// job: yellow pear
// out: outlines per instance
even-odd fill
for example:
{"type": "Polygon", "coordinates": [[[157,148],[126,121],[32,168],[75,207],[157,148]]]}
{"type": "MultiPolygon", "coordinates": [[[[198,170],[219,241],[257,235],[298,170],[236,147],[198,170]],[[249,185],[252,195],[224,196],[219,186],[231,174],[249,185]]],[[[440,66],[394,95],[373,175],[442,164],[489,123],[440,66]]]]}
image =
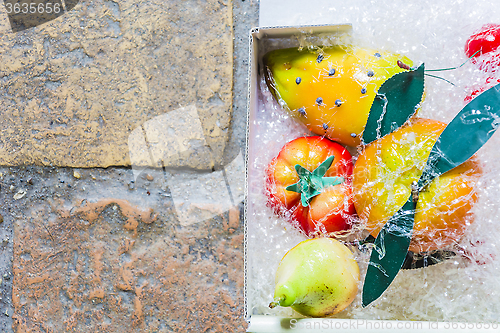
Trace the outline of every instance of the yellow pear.
{"type": "Polygon", "coordinates": [[[335,314],[345,309],[354,299],[357,293],[359,280],[359,268],[351,251],[344,245],[335,239],[325,238],[316,238],[303,241],[286,253],[281,261],[276,273],[274,300],[269,306],[273,308],[277,306],[290,307],[304,315],[314,317],[323,317],[335,314]]]}

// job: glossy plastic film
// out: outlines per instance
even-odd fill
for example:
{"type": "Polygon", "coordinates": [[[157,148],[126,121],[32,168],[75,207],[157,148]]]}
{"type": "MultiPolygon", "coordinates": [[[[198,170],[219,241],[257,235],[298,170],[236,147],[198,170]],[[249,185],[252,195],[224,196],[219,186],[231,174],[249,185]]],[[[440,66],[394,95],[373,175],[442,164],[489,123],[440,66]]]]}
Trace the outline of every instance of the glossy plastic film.
{"type": "MultiPolygon", "coordinates": [[[[268,307],[273,300],[275,274],[281,260],[288,251],[306,239],[313,237],[332,237],[345,244],[352,252],[361,272],[358,295],[345,310],[335,315],[335,319],[381,319],[447,321],[452,319],[445,298],[438,299],[433,293],[447,290],[443,275],[453,277],[451,285],[456,287],[451,304],[467,294],[467,284],[479,277],[492,284],[495,269],[491,264],[495,240],[480,231],[491,225],[485,215],[476,212],[493,199],[481,187],[493,178],[496,165],[489,165],[491,146],[484,155],[482,148],[497,128],[496,106],[499,98],[495,87],[478,96],[465,106],[457,117],[461,125],[452,120],[458,111],[446,120],[438,112],[434,117],[427,105],[434,105],[436,91],[428,88],[427,80],[437,80],[426,75],[425,59],[411,59],[411,53],[397,53],[385,48],[367,47],[349,34],[349,28],[332,27],[329,35],[322,26],[320,35],[315,35],[313,27],[254,30],[252,37],[253,65],[250,77],[255,80],[250,87],[249,139],[246,220],[247,225],[246,278],[247,320],[268,314],[282,319],[301,316],[287,307],[268,307]],[[310,204],[329,190],[349,186],[350,193],[343,193],[341,203],[344,226],[333,230],[311,219],[310,204]],[[316,142],[333,141],[350,153],[354,167],[352,174],[336,174],[328,170],[337,162],[337,154],[316,152],[318,148],[311,142],[306,148],[294,146],[295,141],[315,137],[316,142]],[[430,170],[430,165],[436,165],[436,150],[442,161],[452,160],[452,167],[430,170]],[[343,177],[343,183],[324,181],[334,177],[343,177]],[[434,314],[423,309],[440,309],[434,314]],[[352,201],[355,211],[348,209],[352,201]],[[481,275],[485,269],[491,273],[481,275]]],[[[466,311],[484,305],[475,297],[461,303],[466,311]]],[[[474,321],[488,321],[488,311],[472,317],[474,321]]],[[[495,308],[496,301],[491,298],[489,304],[495,308]]],[[[483,293],[483,286],[473,294],[483,293]]],[[[485,294],[489,288],[483,284],[485,294]]]]}

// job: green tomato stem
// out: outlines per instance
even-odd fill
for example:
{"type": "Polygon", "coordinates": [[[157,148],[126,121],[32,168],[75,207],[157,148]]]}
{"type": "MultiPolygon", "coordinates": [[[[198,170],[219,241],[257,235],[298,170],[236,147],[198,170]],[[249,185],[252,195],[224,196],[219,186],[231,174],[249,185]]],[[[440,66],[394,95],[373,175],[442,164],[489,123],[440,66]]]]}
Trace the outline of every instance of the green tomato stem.
{"type": "Polygon", "coordinates": [[[301,202],[303,207],[307,207],[310,203],[310,200],[321,193],[328,187],[338,185],[344,182],[344,178],[340,177],[324,177],[327,171],[333,163],[334,156],[330,156],[323,162],[312,172],[306,169],[299,164],[295,165],[295,169],[299,177],[299,181],[296,183],[286,187],[286,190],[296,192],[301,194],[301,202]]]}

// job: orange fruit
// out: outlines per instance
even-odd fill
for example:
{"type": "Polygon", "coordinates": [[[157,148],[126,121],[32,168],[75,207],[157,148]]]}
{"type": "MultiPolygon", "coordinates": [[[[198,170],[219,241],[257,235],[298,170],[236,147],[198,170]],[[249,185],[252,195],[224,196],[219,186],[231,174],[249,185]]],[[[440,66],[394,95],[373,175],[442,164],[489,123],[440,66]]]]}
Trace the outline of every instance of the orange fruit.
{"type": "MultiPolygon", "coordinates": [[[[411,123],[367,145],[355,164],[353,175],[354,204],[357,212],[367,229],[375,237],[389,218],[401,208],[411,194],[411,184],[418,180],[422,174],[432,147],[446,126],[443,122],[427,119],[414,119],[411,123]]],[[[436,178],[420,192],[415,213],[414,228],[409,251],[418,252],[431,251],[451,245],[462,237],[468,224],[472,222],[471,210],[477,199],[475,184],[481,173],[479,163],[473,158],[436,178]]]]}

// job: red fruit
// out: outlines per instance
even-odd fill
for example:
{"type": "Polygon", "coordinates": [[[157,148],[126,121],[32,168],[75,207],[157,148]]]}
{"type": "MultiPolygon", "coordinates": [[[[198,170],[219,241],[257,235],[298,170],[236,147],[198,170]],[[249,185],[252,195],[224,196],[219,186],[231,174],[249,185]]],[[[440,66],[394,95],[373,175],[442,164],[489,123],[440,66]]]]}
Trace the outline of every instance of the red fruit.
{"type": "Polygon", "coordinates": [[[500,83],[500,78],[496,78],[488,77],[483,85],[475,89],[469,94],[465,97],[464,101],[466,104],[468,103],[477,96],[481,94],[483,92],[496,85],[500,83]]]}
{"type": "Polygon", "coordinates": [[[473,57],[472,62],[479,66],[479,69],[487,73],[495,74],[500,67],[500,48],[498,49],[482,55],[478,57],[473,57]]]}
{"type": "MultiPolygon", "coordinates": [[[[307,235],[343,231],[350,228],[350,219],[355,212],[352,197],[352,158],[349,152],[341,145],[324,138],[316,136],[317,137],[302,137],[287,143],[267,167],[266,193],[268,197],[268,204],[274,209],[275,213],[288,219],[307,235]],[[285,188],[297,183],[304,178],[297,173],[296,165],[299,165],[311,173],[331,156],[334,156],[333,162],[324,173],[324,177],[343,177],[344,181],[340,184],[327,186],[317,195],[311,198],[305,207],[302,202],[302,194],[285,188]]],[[[308,182],[314,185],[315,181],[308,182]]]]}
{"type": "Polygon", "coordinates": [[[478,64],[480,69],[486,72],[495,72],[500,65],[500,24],[489,24],[485,25],[469,37],[465,45],[465,53],[468,58],[474,56],[471,60],[474,64],[478,64]]]}
{"type": "Polygon", "coordinates": [[[500,45],[500,24],[490,24],[485,25],[478,30],[470,36],[466,43],[465,48],[465,53],[467,57],[470,57],[478,51],[480,51],[473,57],[477,57],[483,54],[488,53],[497,49],[500,45]]]}

